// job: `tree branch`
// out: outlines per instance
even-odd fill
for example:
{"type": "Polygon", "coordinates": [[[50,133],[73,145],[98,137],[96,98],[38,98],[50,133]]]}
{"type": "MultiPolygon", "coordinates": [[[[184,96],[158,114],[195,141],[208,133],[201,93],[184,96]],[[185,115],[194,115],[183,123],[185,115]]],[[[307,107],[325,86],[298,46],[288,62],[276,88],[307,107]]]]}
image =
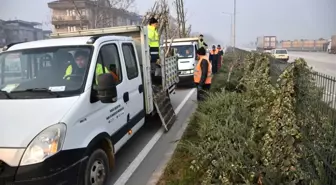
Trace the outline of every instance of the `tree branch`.
{"type": "Polygon", "coordinates": [[[79,16],[80,26],[80,30],[83,30],[82,20],[83,18],[82,17],[82,13],[77,6],[75,2],[75,0],[69,0],[73,5],[76,11],[79,16]]]}

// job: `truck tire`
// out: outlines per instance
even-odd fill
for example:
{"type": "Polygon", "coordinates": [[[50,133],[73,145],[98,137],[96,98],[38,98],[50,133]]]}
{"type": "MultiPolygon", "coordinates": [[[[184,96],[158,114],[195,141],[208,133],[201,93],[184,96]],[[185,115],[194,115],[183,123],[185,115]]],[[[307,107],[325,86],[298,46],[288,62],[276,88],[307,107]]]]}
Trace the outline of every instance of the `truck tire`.
{"type": "Polygon", "coordinates": [[[99,148],[92,152],[89,158],[87,165],[85,169],[84,178],[85,185],[104,185],[106,182],[110,171],[109,166],[109,160],[104,150],[103,150],[99,148]]]}

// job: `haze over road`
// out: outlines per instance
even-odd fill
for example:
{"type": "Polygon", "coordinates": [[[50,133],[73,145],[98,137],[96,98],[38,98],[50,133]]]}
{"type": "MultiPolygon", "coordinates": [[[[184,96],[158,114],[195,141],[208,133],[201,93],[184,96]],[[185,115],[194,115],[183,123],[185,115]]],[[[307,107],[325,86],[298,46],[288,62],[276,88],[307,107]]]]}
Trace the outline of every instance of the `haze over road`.
{"type": "Polygon", "coordinates": [[[295,58],[304,58],[308,64],[308,65],[312,66],[315,71],[319,72],[332,76],[336,77],[336,55],[332,55],[332,54],[313,52],[315,53],[305,52],[289,52],[290,60],[291,63],[295,58]]]}

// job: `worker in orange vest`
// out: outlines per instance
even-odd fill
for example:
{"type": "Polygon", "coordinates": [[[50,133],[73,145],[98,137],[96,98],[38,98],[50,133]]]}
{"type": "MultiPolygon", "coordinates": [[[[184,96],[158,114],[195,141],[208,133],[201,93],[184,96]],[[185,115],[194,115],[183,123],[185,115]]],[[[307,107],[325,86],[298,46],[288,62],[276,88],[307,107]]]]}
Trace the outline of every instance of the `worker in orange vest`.
{"type": "Polygon", "coordinates": [[[218,59],[218,71],[220,69],[223,62],[223,57],[224,53],[221,47],[221,45],[217,45],[218,59]]]}
{"type": "Polygon", "coordinates": [[[197,52],[198,62],[195,68],[194,73],[194,82],[197,88],[197,100],[199,101],[203,101],[205,98],[206,92],[210,90],[212,78],[212,65],[207,56],[206,55],[206,51],[204,47],[202,47],[197,50],[197,52]]]}
{"type": "Polygon", "coordinates": [[[217,73],[218,69],[218,52],[215,45],[213,45],[212,48],[212,50],[210,50],[209,57],[209,61],[211,62],[212,66],[212,73],[215,74],[217,73]]]}

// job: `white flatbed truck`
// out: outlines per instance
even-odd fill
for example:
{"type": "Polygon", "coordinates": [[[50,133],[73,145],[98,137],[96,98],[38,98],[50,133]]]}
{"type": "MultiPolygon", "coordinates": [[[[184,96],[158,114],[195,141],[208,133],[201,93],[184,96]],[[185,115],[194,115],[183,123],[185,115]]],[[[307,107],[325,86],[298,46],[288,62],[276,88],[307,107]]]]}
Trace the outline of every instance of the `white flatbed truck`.
{"type": "Polygon", "coordinates": [[[0,184],[29,185],[33,184],[64,185],[103,185],[114,163],[116,152],[144,125],[146,115],[159,114],[163,126],[167,131],[176,120],[176,116],[170,101],[169,94],[174,93],[175,85],[178,81],[176,56],[161,59],[162,79],[162,85],[153,87],[151,80],[149,50],[146,27],[138,26],[126,26],[80,31],[72,33],[60,33],[52,35],[53,39],[13,44],[6,47],[0,55],[0,148],[0,184]],[[84,69],[78,67],[77,62],[84,59],[76,59],[78,51],[87,53],[88,63],[84,69]],[[70,65],[73,71],[70,75],[64,76],[70,65]],[[102,74],[97,73],[98,68],[103,70],[102,74]],[[112,72],[117,76],[115,79],[112,72]],[[16,69],[11,71],[7,69],[16,69]]]}
{"type": "Polygon", "coordinates": [[[171,39],[165,40],[161,47],[169,46],[171,43],[170,47],[177,50],[178,62],[178,69],[179,83],[185,85],[189,84],[193,85],[194,83],[193,77],[194,75],[194,70],[197,63],[197,57],[196,53],[199,47],[198,42],[199,38],[197,37],[192,37],[188,38],[181,38],[171,39]]]}

